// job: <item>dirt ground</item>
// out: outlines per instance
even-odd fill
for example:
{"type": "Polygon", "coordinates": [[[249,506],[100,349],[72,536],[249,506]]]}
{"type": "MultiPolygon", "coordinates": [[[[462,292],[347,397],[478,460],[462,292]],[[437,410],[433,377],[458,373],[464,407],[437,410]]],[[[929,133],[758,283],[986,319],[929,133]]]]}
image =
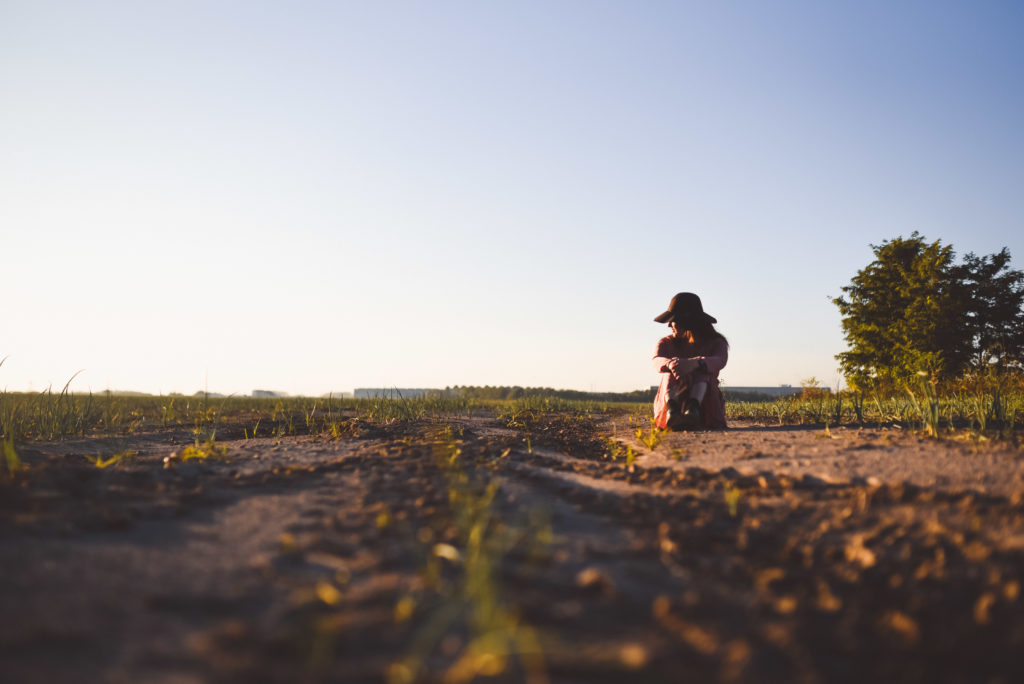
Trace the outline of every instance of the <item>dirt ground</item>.
{"type": "Polygon", "coordinates": [[[184,430],[19,446],[26,470],[0,482],[0,682],[399,682],[403,681],[658,682],[1024,682],[1024,500],[1024,453],[1012,441],[930,440],[895,426],[837,428],[735,424],[725,432],[672,433],[652,451],[639,444],[629,419],[555,414],[499,421],[489,414],[382,426],[352,421],[346,435],[227,440],[223,457],[183,460],[194,437],[184,430]],[[121,463],[99,469],[90,458],[137,451],[121,463]]]}

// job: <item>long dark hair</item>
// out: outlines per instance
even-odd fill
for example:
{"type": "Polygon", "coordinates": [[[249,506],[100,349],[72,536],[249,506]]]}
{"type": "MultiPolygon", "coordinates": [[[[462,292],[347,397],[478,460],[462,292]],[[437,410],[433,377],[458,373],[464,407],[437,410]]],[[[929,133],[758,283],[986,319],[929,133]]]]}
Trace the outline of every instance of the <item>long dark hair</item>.
{"type": "Polygon", "coordinates": [[[711,322],[705,320],[694,324],[686,328],[690,332],[693,337],[695,345],[700,348],[708,345],[717,340],[725,342],[727,349],[729,344],[727,339],[723,334],[716,330],[711,322]]]}

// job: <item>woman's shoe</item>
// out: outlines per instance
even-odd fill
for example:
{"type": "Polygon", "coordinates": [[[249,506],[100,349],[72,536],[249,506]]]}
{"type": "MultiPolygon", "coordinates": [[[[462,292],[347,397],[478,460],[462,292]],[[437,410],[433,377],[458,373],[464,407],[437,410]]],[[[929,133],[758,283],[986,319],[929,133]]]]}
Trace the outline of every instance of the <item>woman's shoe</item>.
{"type": "Polygon", "coordinates": [[[682,408],[678,399],[669,399],[667,403],[667,414],[666,421],[667,427],[671,430],[682,430],[686,428],[683,412],[682,408]]]}
{"type": "Polygon", "coordinates": [[[704,419],[702,407],[698,401],[694,398],[689,398],[681,415],[681,421],[685,428],[700,428],[704,426],[704,419]]]}

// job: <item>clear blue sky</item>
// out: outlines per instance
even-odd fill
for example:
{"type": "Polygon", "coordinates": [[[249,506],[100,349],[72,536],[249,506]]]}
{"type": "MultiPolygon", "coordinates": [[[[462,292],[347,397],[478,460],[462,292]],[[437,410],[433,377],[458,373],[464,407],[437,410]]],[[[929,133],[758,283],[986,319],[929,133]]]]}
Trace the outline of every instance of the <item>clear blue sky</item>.
{"type": "Polygon", "coordinates": [[[620,391],[656,383],[648,360],[665,328],[652,321],[676,291],[697,291],[733,345],[725,385],[795,384],[810,376],[836,384],[835,354],[845,348],[832,298],[873,257],[869,245],[914,231],[981,255],[1009,246],[1018,269],[1024,265],[1024,5],[1018,2],[403,2],[108,2],[0,1],[0,358],[0,389],[57,388],[83,367],[71,388],[193,392],[208,380],[210,391],[247,393],[255,387],[313,394],[362,386],[432,387],[459,384],[510,384],[620,391]]]}

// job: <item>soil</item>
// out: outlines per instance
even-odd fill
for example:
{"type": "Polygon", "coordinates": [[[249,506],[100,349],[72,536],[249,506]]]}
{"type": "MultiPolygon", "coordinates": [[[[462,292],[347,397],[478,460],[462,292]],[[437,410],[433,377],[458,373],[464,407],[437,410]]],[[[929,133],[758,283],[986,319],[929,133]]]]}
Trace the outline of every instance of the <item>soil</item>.
{"type": "Polygon", "coordinates": [[[895,426],[852,427],[735,425],[725,431],[670,434],[651,451],[639,442],[629,418],[547,414],[500,421],[489,415],[378,425],[352,422],[347,435],[224,440],[225,454],[185,461],[190,432],[169,430],[117,438],[89,438],[18,446],[25,469],[0,482],[0,682],[440,681],[591,682],[611,681],[836,682],[1024,682],[1024,597],[1024,455],[1014,440],[931,439],[895,426]],[[91,459],[129,451],[132,457],[100,469],[91,459]]]}

